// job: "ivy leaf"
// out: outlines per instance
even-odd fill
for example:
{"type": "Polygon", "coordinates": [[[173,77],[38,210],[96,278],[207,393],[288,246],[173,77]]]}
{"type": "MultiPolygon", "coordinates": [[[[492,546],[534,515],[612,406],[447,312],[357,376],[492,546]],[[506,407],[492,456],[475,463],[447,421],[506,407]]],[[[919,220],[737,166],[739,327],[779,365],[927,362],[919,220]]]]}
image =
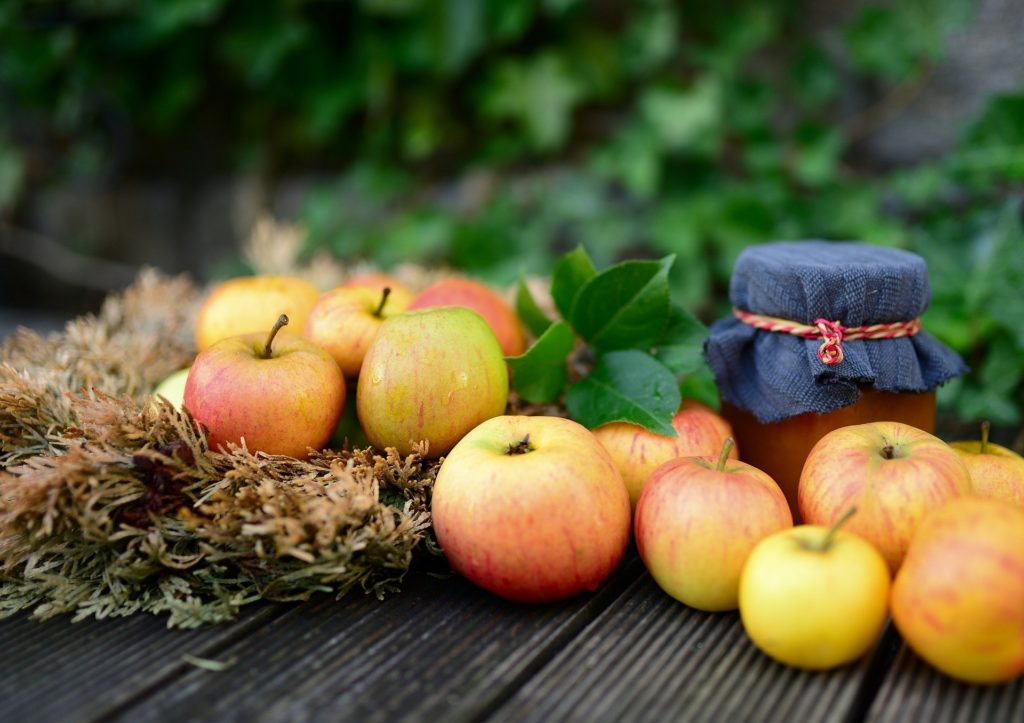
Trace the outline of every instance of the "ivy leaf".
{"type": "Polygon", "coordinates": [[[704,365],[703,352],[703,345],[707,335],[707,328],[694,316],[681,305],[671,304],[666,328],[654,345],[654,356],[676,374],[689,374],[698,370],[704,365]]]}
{"type": "Polygon", "coordinates": [[[488,85],[489,91],[484,103],[484,111],[495,118],[519,120],[526,136],[536,150],[551,150],[560,147],[569,135],[573,109],[583,95],[583,88],[578,79],[572,75],[570,67],[560,55],[547,51],[530,60],[506,61],[498,66],[488,85]]]}
{"type": "Polygon", "coordinates": [[[671,422],[682,401],[674,375],[669,369],[645,352],[637,350],[625,350],[602,354],[589,375],[569,389],[566,395],[566,406],[573,419],[589,428],[616,421],[624,421],[640,425],[653,432],[672,437],[677,436],[671,422]]]}
{"type": "Polygon", "coordinates": [[[573,251],[563,256],[556,264],[552,273],[551,294],[557,309],[564,319],[570,319],[574,304],[579,294],[585,285],[598,274],[584,247],[580,246],[573,251]]]}
{"type": "Polygon", "coordinates": [[[597,349],[607,351],[630,348],[649,349],[665,328],[670,308],[670,292],[668,282],[668,273],[674,259],[674,254],[659,261],[626,261],[606,270],[589,281],[579,294],[572,308],[570,320],[575,331],[597,349]]]}
{"type": "Polygon", "coordinates": [[[556,400],[566,384],[566,361],[574,346],[574,335],[566,322],[558,321],[547,328],[538,339],[524,354],[506,359],[511,369],[513,387],[522,398],[532,403],[547,403],[556,400]]]}
{"type": "Polygon", "coordinates": [[[516,310],[520,319],[535,337],[541,337],[550,326],[552,322],[537,304],[523,278],[518,281],[516,296],[516,310]]]}

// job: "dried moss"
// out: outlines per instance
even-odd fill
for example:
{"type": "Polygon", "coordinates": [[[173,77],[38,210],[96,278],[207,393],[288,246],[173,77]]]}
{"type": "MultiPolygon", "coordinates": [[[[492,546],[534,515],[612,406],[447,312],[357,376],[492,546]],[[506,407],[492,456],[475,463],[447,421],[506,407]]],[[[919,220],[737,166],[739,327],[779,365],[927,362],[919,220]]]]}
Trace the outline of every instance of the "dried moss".
{"type": "Polygon", "coordinates": [[[137,612],[168,613],[171,626],[192,626],[234,618],[241,606],[259,599],[303,599],[318,591],[341,595],[355,587],[381,595],[396,587],[417,553],[424,553],[430,542],[429,498],[438,463],[415,453],[402,459],[393,449],[381,454],[369,449],[316,453],[306,460],[254,454],[243,448],[212,453],[192,420],[161,400],[153,403],[148,396],[155,383],[192,360],[191,320],[201,292],[190,282],[147,272],[126,292],[109,298],[99,313],[70,322],[63,333],[45,337],[21,330],[4,342],[0,354],[0,616],[29,607],[38,618],[72,612],[76,618],[127,615],[137,612]]]}

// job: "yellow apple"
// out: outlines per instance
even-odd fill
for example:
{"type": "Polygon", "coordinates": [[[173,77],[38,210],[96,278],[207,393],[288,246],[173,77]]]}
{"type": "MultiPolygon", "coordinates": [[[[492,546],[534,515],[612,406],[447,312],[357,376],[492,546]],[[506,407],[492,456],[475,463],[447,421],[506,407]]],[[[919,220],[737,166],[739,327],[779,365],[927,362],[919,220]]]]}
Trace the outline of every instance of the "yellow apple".
{"type": "Polygon", "coordinates": [[[473,311],[457,306],[402,313],[383,321],[367,352],[357,386],[357,414],[368,440],[379,449],[393,447],[407,455],[417,441],[428,441],[430,455],[436,457],[446,454],[468,432],[482,422],[505,412],[508,393],[508,371],[500,346],[486,321],[473,311]]]}
{"type": "Polygon", "coordinates": [[[1024,508],[1024,458],[1009,449],[988,441],[990,430],[989,422],[984,422],[982,426],[980,441],[961,441],[953,442],[949,445],[958,453],[970,472],[973,495],[1000,500],[1024,508]]]}
{"type": "Polygon", "coordinates": [[[1024,674],[1024,511],[1001,501],[979,498],[963,498],[952,501],[929,515],[919,527],[892,589],[892,615],[897,628],[914,651],[944,673],[966,682],[991,684],[1007,681],[1024,674]]]}
{"type": "MultiPolygon", "coordinates": [[[[594,434],[606,449],[617,466],[630,493],[631,504],[635,507],[645,483],[655,469],[663,463],[675,458],[693,456],[716,456],[726,439],[732,438],[732,430],[727,421],[699,402],[686,400],[674,416],[672,423],[677,433],[676,438],[660,435],[628,422],[615,422],[603,425],[594,430],[594,434]]],[[[730,454],[735,459],[739,457],[738,451],[734,445],[730,454]]]]}
{"type": "Polygon", "coordinates": [[[526,602],[552,601],[595,589],[615,570],[629,542],[631,508],[621,477],[605,451],[586,428],[568,419],[538,416],[500,416],[488,420],[473,429],[449,452],[438,473],[432,495],[432,517],[437,539],[453,568],[476,584],[504,598],[526,602]]]}
{"type": "Polygon", "coordinates": [[[637,547],[646,567],[660,587],[674,598],[692,607],[709,611],[731,610],[737,607],[740,574],[750,552],[761,539],[780,530],[792,527],[792,517],[785,497],[778,485],[763,472],[742,462],[728,460],[733,441],[727,438],[718,457],[685,457],[671,460],[658,467],[650,477],[636,505],[635,532],[637,547]]]}
{"type": "Polygon", "coordinates": [[[739,609],[744,628],[755,645],[773,659],[794,667],[815,670],[829,669],[855,660],[867,652],[879,637],[887,616],[890,575],[887,563],[872,545],[857,535],[836,529],[847,518],[840,518],[832,528],[812,525],[803,525],[779,532],[761,541],[751,553],[741,575],[739,586],[739,609]]]}
{"type": "Polygon", "coordinates": [[[301,331],[307,316],[319,296],[319,291],[309,282],[295,277],[278,275],[259,275],[232,279],[221,283],[214,287],[201,306],[196,320],[195,341],[198,351],[204,350],[222,339],[243,334],[254,333],[266,334],[281,314],[287,315],[293,328],[301,331]]]}
{"type": "Polygon", "coordinates": [[[358,377],[365,355],[383,320],[403,311],[404,307],[395,301],[389,286],[380,292],[363,287],[339,287],[320,296],[307,317],[303,331],[303,337],[323,348],[335,359],[347,380],[353,380],[358,377]]]}
{"type": "Polygon", "coordinates": [[[343,377],[335,361],[321,348],[297,336],[283,335],[275,341],[275,334],[288,319],[283,315],[269,335],[249,334],[224,339],[198,354],[189,371],[184,393],[184,407],[207,429],[210,448],[215,450],[229,443],[240,444],[243,439],[249,450],[301,458],[307,456],[309,448],[321,449],[330,438],[342,412],[346,393],[343,377]]]}

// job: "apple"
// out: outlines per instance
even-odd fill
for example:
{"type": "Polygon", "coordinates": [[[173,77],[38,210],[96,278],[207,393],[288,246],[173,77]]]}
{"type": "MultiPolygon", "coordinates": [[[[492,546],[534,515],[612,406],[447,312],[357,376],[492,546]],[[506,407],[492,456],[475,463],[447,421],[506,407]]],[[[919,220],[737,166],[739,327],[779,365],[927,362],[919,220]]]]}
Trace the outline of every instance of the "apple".
{"type": "Polygon", "coordinates": [[[453,277],[436,282],[419,293],[407,307],[411,310],[449,306],[465,307],[478,313],[488,322],[499,342],[505,356],[517,356],[525,352],[525,339],[518,316],[498,293],[481,283],[467,279],[453,277]]]}
{"type": "Polygon", "coordinates": [[[281,313],[288,316],[294,328],[302,329],[306,318],[319,296],[317,288],[307,281],[296,277],[281,275],[258,275],[231,279],[218,284],[205,299],[198,313],[195,328],[195,342],[198,350],[203,351],[222,339],[248,333],[266,333],[281,313]]]}
{"type": "Polygon", "coordinates": [[[962,498],[950,502],[928,515],[920,526],[894,582],[891,601],[893,619],[897,629],[915,652],[946,674],[966,682],[990,684],[1008,681],[1024,673],[1024,510],[994,499],[962,498]]]}
{"type": "Polygon", "coordinates": [[[482,422],[505,412],[508,393],[508,371],[501,349],[491,329],[483,318],[468,308],[450,307],[403,313],[384,320],[367,352],[357,386],[356,399],[358,417],[368,440],[379,449],[394,447],[403,455],[411,453],[414,443],[427,440],[431,457],[443,456],[468,432],[482,422]]]}
{"type": "Polygon", "coordinates": [[[589,430],[568,419],[539,416],[500,416],[488,420],[471,430],[450,452],[440,467],[432,493],[432,517],[437,539],[453,569],[484,589],[510,600],[535,603],[553,601],[596,589],[614,570],[629,544],[630,508],[627,491],[614,464],[589,430]]]}
{"type": "Polygon", "coordinates": [[[888,564],[873,546],[858,535],[837,529],[855,512],[851,509],[830,528],[813,525],[801,525],[764,538],[752,551],[741,575],[739,587],[739,607],[742,624],[756,646],[773,659],[796,668],[823,670],[851,662],[866,653],[878,639],[886,620],[890,580],[888,564]]]}
{"type": "Polygon", "coordinates": [[[415,295],[407,286],[391,275],[375,272],[369,273],[362,273],[351,276],[340,284],[340,288],[364,288],[377,292],[378,299],[385,288],[390,289],[389,305],[394,309],[405,310],[415,295]]]}
{"type": "Polygon", "coordinates": [[[894,572],[899,568],[915,530],[925,514],[952,499],[971,494],[970,474],[957,453],[941,440],[919,429],[897,422],[875,422],[836,429],[819,440],[808,455],[801,474],[798,490],[798,505],[802,519],[809,524],[831,525],[852,505],[860,510],[849,526],[849,531],[862,536],[877,547],[894,572]]]}
{"type": "Polygon", "coordinates": [[[183,405],[184,391],[189,371],[189,367],[177,371],[171,374],[157,385],[152,394],[154,397],[158,396],[162,397],[180,411],[183,405]]]}
{"type": "Polygon", "coordinates": [[[788,504],[780,488],[767,474],[742,462],[728,460],[733,444],[731,439],[726,439],[717,460],[709,455],[673,459],[659,466],[650,477],[636,505],[635,518],[635,537],[640,556],[657,584],[672,597],[692,607],[708,611],[730,610],[737,608],[740,573],[750,552],[762,538],[793,525],[788,504]]]}
{"type": "Polygon", "coordinates": [[[949,445],[958,453],[970,472],[973,494],[977,496],[997,499],[1024,508],[1024,458],[1011,450],[988,441],[991,425],[987,422],[982,422],[980,441],[961,441],[953,442],[949,445]]]}
{"type": "MultiPolygon", "coordinates": [[[[645,482],[659,465],[672,459],[690,456],[712,456],[718,453],[726,439],[732,437],[732,430],[728,422],[711,410],[698,402],[686,400],[674,416],[672,423],[678,436],[670,437],[651,432],[640,426],[626,422],[612,422],[592,430],[616,464],[630,493],[631,504],[635,506],[645,482]]],[[[731,455],[734,459],[739,457],[738,450],[734,445],[731,455]]]]}
{"type": "Polygon", "coordinates": [[[289,322],[282,314],[267,337],[255,333],[224,339],[198,354],[189,371],[184,393],[184,405],[196,421],[207,427],[210,449],[216,449],[229,443],[240,444],[244,440],[248,450],[301,458],[307,456],[309,448],[321,449],[330,438],[343,409],[346,394],[343,376],[335,361],[324,350],[299,337],[284,334],[274,343],[279,329],[289,322]]]}
{"type": "Polygon", "coordinates": [[[336,360],[346,379],[354,380],[358,376],[366,353],[383,320],[401,312],[404,307],[400,304],[396,304],[389,286],[379,292],[363,287],[339,287],[321,295],[311,310],[303,328],[303,337],[323,348],[336,360]]]}

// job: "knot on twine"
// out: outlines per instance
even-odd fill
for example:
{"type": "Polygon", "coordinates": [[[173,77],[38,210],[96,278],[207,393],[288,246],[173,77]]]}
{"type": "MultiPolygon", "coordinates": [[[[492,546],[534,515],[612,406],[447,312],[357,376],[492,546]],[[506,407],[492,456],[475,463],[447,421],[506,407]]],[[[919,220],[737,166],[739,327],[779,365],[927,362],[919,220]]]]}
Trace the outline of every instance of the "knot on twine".
{"type": "Polygon", "coordinates": [[[841,363],[844,359],[843,340],[880,339],[888,339],[916,335],[921,329],[920,320],[916,318],[912,320],[860,326],[846,327],[838,321],[831,321],[824,318],[817,318],[813,326],[774,317],[747,312],[734,307],[733,315],[742,322],[752,327],[771,332],[785,333],[808,339],[822,338],[823,342],[819,347],[817,353],[818,358],[824,365],[833,365],[841,363]]]}

